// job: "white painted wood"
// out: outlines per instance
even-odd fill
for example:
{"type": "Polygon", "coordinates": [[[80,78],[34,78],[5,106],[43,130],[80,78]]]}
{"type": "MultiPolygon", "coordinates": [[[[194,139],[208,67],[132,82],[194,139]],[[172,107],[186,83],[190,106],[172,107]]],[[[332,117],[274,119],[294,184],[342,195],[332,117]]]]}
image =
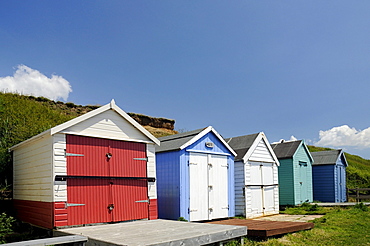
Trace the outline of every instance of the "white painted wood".
{"type": "Polygon", "coordinates": [[[278,189],[277,186],[266,186],[268,187],[264,187],[264,215],[267,215],[276,214],[279,212],[278,209],[280,207],[276,206],[276,202],[275,200],[276,198],[278,199],[275,194],[277,189],[278,189]]]}
{"type": "Polygon", "coordinates": [[[210,188],[209,198],[210,203],[209,205],[210,211],[210,215],[209,219],[225,218],[228,217],[228,210],[229,206],[228,201],[228,173],[227,156],[209,155],[208,157],[211,164],[209,167],[209,184],[210,188]]]}
{"type": "Polygon", "coordinates": [[[130,122],[123,118],[118,114],[114,111],[110,110],[102,113],[86,120],[78,123],[67,128],[62,131],[62,133],[102,138],[133,141],[152,142],[149,138],[132,125],[130,122]]]}
{"type": "Polygon", "coordinates": [[[189,158],[189,177],[190,189],[189,193],[190,199],[190,221],[209,220],[209,202],[208,179],[208,157],[206,154],[196,153],[190,153],[189,158]]]}
{"type": "Polygon", "coordinates": [[[263,214],[263,197],[262,190],[260,186],[253,186],[248,188],[251,199],[251,206],[247,214],[248,216],[248,218],[252,218],[262,216],[263,214]]]}
{"type": "Polygon", "coordinates": [[[38,201],[51,202],[53,193],[52,182],[52,170],[51,159],[52,155],[51,140],[51,136],[44,136],[33,140],[19,148],[15,148],[13,151],[13,199],[38,201]]]}
{"type": "Polygon", "coordinates": [[[274,159],[270,151],[269,150],[265,141],[263,138],[261,138],[258,143],[256,147],[251,155],[249,159],[249,161],[268,162],[274,162],[274,159]]]}
{"type": "Polygon", "coordinates": [[[180,145],[180,149],[183,149],[187,147],[196,142],[204,136],[210,132],[213,132],[217,137],[234,156],[236,156],[236,152],[226,143],[224,139],[212,126],[209,126],[206,128],[190,140],[181,146],[180,145]]]}
{"type": "MultiPolygon", "coordinates": [[[[154,144],[147,144],[147,156],[148,160],[147,165],[147,176],[150,177],[156,177],[156,173],[155,146],[154,144]]],[[[156,182],[148,182],[148,195],[149,199],[157,199],[157,193],[156,182]]]]}
{"type": "Polygon", "coordinates": [[[89,112],[76,118],[57,126],[50,129],[51,133],[51,135],[53,135],[59,132],[63,132],[63,131],[76,125],[84,122],[88,122],[89,120],[93,118],[97,118],[103,114],[107,112],[116,112],[119,116],[119,118],[124,119],[133,127],[135,128],[149,139],[150,139],[149,142],[152,142],[159,145],[160,144],[159,140],[152,135],[148,131],[132,118],[125,112],[115,104],[114,100],[113,99],[110,103],[103,106],[95,110],[89,112]]]}
{"type": "MultiPolygon", "coordinates": [[[[66,143],[66,135],[64,134],[58,133],[54,135],[53,136],[53,144],[52,146],[54,155],[53,156],[53,175],[55,180],[55,175],[67,175],[67,158],[65,157],[66,143]]],[[[54,202],[67,201],[67,184],[64,180],[64,182],[55,182],[54,180],[53,184],[53,196],[54,202]]]]}
{"type": "Polygon", "coordinates": [[[262,183],[261,167],[261,163],[257,162],[248,162],[250,169],[249,170],[251,175],[248,177],[251,179],[247,180],[246,181],[245,185],[261,185],[262,183]]]}

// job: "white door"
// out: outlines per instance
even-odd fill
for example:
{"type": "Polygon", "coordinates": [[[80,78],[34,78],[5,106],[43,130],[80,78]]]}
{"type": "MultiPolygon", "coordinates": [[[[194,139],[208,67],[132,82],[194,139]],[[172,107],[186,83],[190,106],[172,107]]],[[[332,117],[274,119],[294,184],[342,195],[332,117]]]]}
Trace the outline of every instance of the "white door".
{"type": "Polygon", "coordinates": [[[189,160],[189,171],[190,193],[190,221],[211,220],[211,219],[228,217],[228,175],[227,156],[222,156],[198,153],[190,153],[189,160]]]}
{"type": "Polygon", "coordinates": [[[209,209],[210,213],[209,215],[209,219],[223,218],[228,217],[228,170],[227,157],[218,155],[208,155],[209,161],[209,205],[209,209]]]}
{"type": "Polygon", "coordinates": [[[263,215],[263,198],[262,194],[263,192],[261,186],[250,186],[248,188],[251,195],[251,198],[250,205],[251,203],[250,212],[248,216],[249,217],[253,218],[254,217],[258,217],[263,215]]]}
{"type": "Polygon", "coordinates": [[[208,156],[204,154],[194,153],[190,153],[189,162],[189,171],[190,193],[190,209],[189,207],[190,215],[190,221],[208,220],[209,215],[208,204],[208,156]]]}
{"type": "Polygon", "coordinates": [[[246,183],[246,194],[250,194],[250,201],[246,200],[246,213],[248,217],[256,217],[265,215],[273,213],[275,210],[275,195],[276,187],[274,180],[274,163],[249,162],[250,168],[250,174],[245,174],[246,178],[248,176],[250,177],[250,181],[246,183]]]}
{"type": "Polygon", "coordinates": [[[277,188],[278,187],[272,186],[265,186],[264,189],[263,194],[264,192],[264,215],[267,215],[276,213],[277,208],[275,206],[275,192],[277,188]]]}

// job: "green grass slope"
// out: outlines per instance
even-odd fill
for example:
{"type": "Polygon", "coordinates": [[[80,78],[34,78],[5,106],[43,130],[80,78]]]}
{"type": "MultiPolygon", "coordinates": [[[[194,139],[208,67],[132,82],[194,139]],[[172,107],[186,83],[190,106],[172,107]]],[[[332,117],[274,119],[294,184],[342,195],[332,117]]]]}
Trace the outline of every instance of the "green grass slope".
{"type": "MultiPolygon", "coordinates": [[[[16,94],[0,92],[0,192],[7,184],[11,184],[11,178],[12,176],[10,154],[8,150],[10,147],[64,122],[95,109],[100,106],[90,105],[84,106],[75,104],[70,102],[66,103],[53,101],[46,98],[20,95],[16,94]]],[[[162,118],[156,118],[133,113],[127,113],[145,127],[150,132],[156,137],[171,135],[177,133],[174,129],[164,129],[170,125],[174,126],[174,120],[162,118]],[[150,124],[154,122],[158,127],[154,127],[144,124],[150,124]]]]}
{"type": "MultiPolygon", "coordinates": [[[[352,155],[345,152],[345,156],[347,160],[348,164],[348,166],[346,170],[347,182],[347,188],[370,188],[370,160],[364,159],[361,157],[356,155],[352,155]]],[[[313,146],[308,146],[310,152],[324,151],[328,150],[332,150],[333,149],[313,146]]]]}

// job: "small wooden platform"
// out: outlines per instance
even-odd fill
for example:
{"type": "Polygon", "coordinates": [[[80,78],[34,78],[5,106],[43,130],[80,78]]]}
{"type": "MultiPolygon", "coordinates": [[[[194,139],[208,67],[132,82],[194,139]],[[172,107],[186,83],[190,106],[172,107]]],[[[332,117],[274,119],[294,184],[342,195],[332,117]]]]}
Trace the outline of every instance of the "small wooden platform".
{"type": "Polygon", "coordinates": [[[215,224],[231,225],[242,226],[247,226],[248,230],[248,236],[268,237],[278,235],[299,231],[304,230],[311,229],[314,227],[314,223],[306,222],[298,222],[276,221],[253,220],[249,219],[229,219],[225,220],[221,220],[208,222],[208,223],[215,224]]]}
{"type": "Polygon", "coordinates": [[[203,223],[187,222],[164,220],[159,219],[157,220],[152,220],[134,221],[114,224],[98,225],[60,229],[54,231],[54,236],[69,235],[73,234],[88,237],[87,246],[92,245],[110,246],[117,245],[149,245],[162,246],[185,245],[204,245],[222,242],[234,239],[240,239],[248,234],[246,226],[224,225],[209,224],[203,223]]]}

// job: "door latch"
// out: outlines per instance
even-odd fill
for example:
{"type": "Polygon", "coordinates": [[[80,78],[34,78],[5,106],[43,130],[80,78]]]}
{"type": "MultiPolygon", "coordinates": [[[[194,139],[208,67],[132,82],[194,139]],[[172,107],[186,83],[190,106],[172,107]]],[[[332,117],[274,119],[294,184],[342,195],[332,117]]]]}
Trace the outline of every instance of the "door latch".
{"type": "Polygon", "coordinates": [[[107,208],[108,208],[108,210],[112,211],[114,208],[114,204],[109,204],[107,208]]]}

